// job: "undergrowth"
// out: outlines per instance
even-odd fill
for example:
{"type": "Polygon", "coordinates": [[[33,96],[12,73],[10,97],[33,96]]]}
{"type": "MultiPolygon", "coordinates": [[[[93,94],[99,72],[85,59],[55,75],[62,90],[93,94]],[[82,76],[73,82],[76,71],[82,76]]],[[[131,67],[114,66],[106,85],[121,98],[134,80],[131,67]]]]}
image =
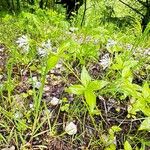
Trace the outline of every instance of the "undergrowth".
{"type": "Polygon", "coordinates": [[[89,150],[111,150],[120,149],[131,150],[129,149],[143,150],[150,149],[150,86],[150,54],[148,28],[143,35],[139,31],[135,33],[135,29],[131,28],[120,29],[114,25],[110,24],[106,25],[100,25],[96,18],[91,21],[92,14],[86,18],[84,26],[80,26],[81,15],[74,21],[71,24],[66,21],[64,16],[53,11],[37,10],[34,14],[23,12],[16,16],[10,15],[4,15],[0,19],[0,95],[0,149],[5,148],[11,150],[14,148],[21,150],[33,149],[66,150],[82,149],[89,150]]]}

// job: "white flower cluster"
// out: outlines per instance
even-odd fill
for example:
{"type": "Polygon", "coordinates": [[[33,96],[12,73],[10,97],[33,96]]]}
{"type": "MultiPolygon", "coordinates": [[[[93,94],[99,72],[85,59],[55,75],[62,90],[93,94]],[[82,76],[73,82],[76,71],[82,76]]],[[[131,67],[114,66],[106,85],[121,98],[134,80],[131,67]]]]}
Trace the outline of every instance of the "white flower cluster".
{"type": "Polygon", "coordinates": [[[103,56],[102,57],[100,61],[100,64],[103,68],[104,71],[110,64],[111,62],[111,60],[108,53],[107,53],[103,56]]]}
{"type": "Polygon", "coordinates": [[[40,48],[39,46],[37,49],[37,51],[39,56],[44,57],[46,56],[51,52],[52,48],[51,42],[48,38],[48,40],[42,43],[40,48]]]}
{"type": "Polygon", "coordinates": [[[22,49],[24,53],[28,53],[29,49],[29,40],[27,36],[25,35],[23,35],[17,39],[16,43],[17,43],[19,48],[23,48],[22,49]]]}
{"type": "Polygon", "coordinates": [[[117,42],[111,39],[108,39],[108,41],[106,45],[107,50],[108,49],[116,45],[117,43],[117,42]]]}

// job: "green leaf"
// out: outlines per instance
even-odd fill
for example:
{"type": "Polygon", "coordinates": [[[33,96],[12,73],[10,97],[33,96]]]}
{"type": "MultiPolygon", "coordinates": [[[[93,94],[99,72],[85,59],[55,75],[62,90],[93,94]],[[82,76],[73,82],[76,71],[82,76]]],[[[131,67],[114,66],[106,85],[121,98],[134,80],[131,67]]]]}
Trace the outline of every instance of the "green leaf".
{"type": "Polygon", "coordinates": [[[120,55],[116,54],[115,59],[116,63],[113,64],[112,67],[114,70],[119,70],[123,68],[123,61],[120,55]]]}
{"type": "Polygon", "coordinates": [[[91,81],[88,86],[87,89],[93,90],[94,91],[99,90],[106,86],[108,83],[107,81],[101,80],[94,80],[96,81],[91,81]]]}
{"type": "Polygon", "coordinates": [[[87,87],[87,86],[91,80],[91,78],[89,74],[88,73],[88,72],[85,67],[82,68],[81,77],[81,81],[84,86],[87,87]]]}
{"type": "Polygon", "coordinates": [[[80,95],[84,93],[85,88],[81,85],[74,85],[70,86],[67,90],[67,92],[72,93],[78,95],[80,95]]]}
{"type": "Polygon", "coordinates": [[[47,68],[46,66],[47,72],[53,68],[54,68],[57,63],[59,59],[60,58],[56,55],[54,55],[55,56],[51,56],[49,59],[48,57],[47,64],[47,68]]]}
{"type": "Polygon", "coordinates": [[[146,98],[150,97],[150,91],[149,84],[146,82],[145,82],[142,89],[142,93],[144,98],[146,98]]]}
{"type": "Polygon", "coordinates": [[[115,144],[111,144],[110,146],[104,149],[105,150],[116,150],[116,145],[115,144]]]}
{"type": "Polygon", "coordinates": [[[121,131],[121,128],[118,126],[114,126],[116,125],[112,126],[111,129],[114,131],[112,132],[117,132],[121,131]]]}
{"type": "Polygon", "coordinates": [[[58,48],[58,52],[57,52],[60,57],[64,52],[64,50],[65,50],[70,46],[70,42],[66,42],[68,43],[64,43],[58,48]]]}
{"type": "Polygon", "coordinates": [[[132,150],[132,148],[129,142],[127,141],[125,141],[124,146],[124,150],[132,150]]]}
{"type": "Polygon", "coordinates": [[[94,108],[96,107],[96,96],[93,91],[88,91],[87,89],[84,93],[84,94],[86,101],[87,105],[88,104],[91,114],[92,113],[94,112],[94,108]]]}
{"type": "Polygon", "coordinates": [[[150,131],[150,117],[147,117],[141,124],[139,130],[145,130],[150,131]]]}
{"type": "Polygon", "coordinates": [[[129,67],[125,67],[122,71],[122,77],[125,78],[129,78],[130,77],[131,79],[132,75],[131,71],[129,67]]]}

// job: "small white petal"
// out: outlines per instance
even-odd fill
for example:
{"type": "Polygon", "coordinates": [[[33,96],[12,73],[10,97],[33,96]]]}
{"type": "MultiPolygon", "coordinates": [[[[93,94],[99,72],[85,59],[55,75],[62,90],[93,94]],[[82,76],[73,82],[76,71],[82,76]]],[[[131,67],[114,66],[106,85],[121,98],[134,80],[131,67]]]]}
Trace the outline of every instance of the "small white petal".
{"type": "Polygon", "coordinates": [[[34,83],[35,88],[39,89],[41,86],[41,82],[38,82],[38,81],[34,83]]]}
{"type": "Polygon", "coordinates": [[[3,52],[4,50],[4,48],[2,47],[0,47],[0,52],[3,52]]]}
{"type": "Polygon", "coordinates": [[[56,67],[58,69],[59,69],[63,66],[61,65],[63,64],[60,63],[56,64],[55,68],[56,67]]]}
{"type": "Polygon", "coordinates": [[[40,57],[45,57],[46,56],[51,52],[52,48],[50,40],[46,40],[48,41],[42,43],[40,47],[37,48],[38,55],[42,56],[40,57]]]}
{"type": "Polygon", "coordinates": [[[77,133],[77,125],[76,125],[72,122],[70,122],[70,123],[66,125],[65,130],[66,133],[70,135],[73,135],[77,133]]]}
{"type": "Polygon", "coordinates": [[[78,30],[79,29],[75,27],[71,27],[68,29],[72,32],[74,32],[78,30]]]}
{"type": "Polygon", "coordinates": [[[32,103],[28,105],[30,106],[28,107],[33,108],[34,105],[32,103]]]}
{"type": "Polygon", "coordinates": [[[59,99],[55,97],[53,97],[51,101],[50,100],[51,105],[55,106],[59,104],[60,103],[60,99],[59,99]]]}
{"type": "Polygon", "coordinates": [[[15,114],[15,118],[18,119],[22,117],[24,115],[20,112],[16,112],[15,114]]]}
{"type": "Polygon", "coordinates": [[[32,80],[35,82],[38,80],[36,76],[32,77],[32,80]]]}
{"type": "Polygon", "coordinates": [[[108,50],[111,46],[112,47],[117,44],[117,42],[111,39],[108,39],[108,41],[106,45],[106,47],[108,50]]]}

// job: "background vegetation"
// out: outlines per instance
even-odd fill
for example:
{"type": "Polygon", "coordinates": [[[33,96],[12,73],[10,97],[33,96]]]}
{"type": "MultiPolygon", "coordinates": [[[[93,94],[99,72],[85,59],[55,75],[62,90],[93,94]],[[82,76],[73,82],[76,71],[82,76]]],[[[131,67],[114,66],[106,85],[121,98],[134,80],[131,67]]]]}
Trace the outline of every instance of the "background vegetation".
{"type": "Polygon", "coordinates": [[[138,0],[134,1],[130,0],[86,0],[77,7],[72,7],[71,13],[68,18],[69,2],[49,0],[1,0],[0,3],[0,149],[5,150],[30,150],[34,149],[59,150],[122,150],[150,150],[150,47],[150,0],[138,0]]]}

